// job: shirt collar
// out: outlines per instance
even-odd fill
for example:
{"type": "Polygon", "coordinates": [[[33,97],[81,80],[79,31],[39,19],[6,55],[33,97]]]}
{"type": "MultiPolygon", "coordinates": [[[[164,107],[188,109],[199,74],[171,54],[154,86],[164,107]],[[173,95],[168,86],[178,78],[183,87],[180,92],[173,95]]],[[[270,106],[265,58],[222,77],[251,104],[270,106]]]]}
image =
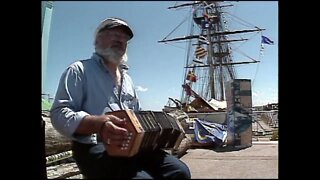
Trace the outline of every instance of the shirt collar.
{"type": "Polygon", "coordinates": [[[109,72],[108,68],[106,67],[103,61],[104,61],[102,56],[98,54],[95,52],[94,54],[93,52],[92,58],[95,62],[96,61],[99,67],[102,68],[103,71],[109,72]]]}

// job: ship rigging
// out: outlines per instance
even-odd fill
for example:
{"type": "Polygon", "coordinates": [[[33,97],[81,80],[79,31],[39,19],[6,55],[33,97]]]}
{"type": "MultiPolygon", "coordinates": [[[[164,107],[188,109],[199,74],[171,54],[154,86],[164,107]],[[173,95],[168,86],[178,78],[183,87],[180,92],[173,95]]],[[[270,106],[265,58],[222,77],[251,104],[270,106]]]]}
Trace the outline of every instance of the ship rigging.
{"type": "MultiPolygon", "coordinates": [[[[178,103],[187,111],[186,107],[196,98],[200,98],[208,102],[221,102],[225,101],[225,87],[227,82],[237,78],[235,66],[245,64],[258,63],[259,61],[241,52],[248,60],[241,60],[243,61],[234,60],[233,53],[237,48],[232,48],[232,44],[235,43],[244,42],[249,40],[249,38],[230,38],[230,36],[241,34],[259,33],[266,29],[263,29],[252,25],[238,18],[224,9],[233,6],[232,4],[224,4],[224,2],[218,1],[195,1],[178,5],[167,8],[169,9],[190,8],[190,15],[192,19],[189,35],[171,38],[167,37],[174,32],[170,32],[168,36],[157,42],[167,44],[171,43],[184,42],[188,43],[187,50],[187,54],[184,69],[184,77],[182,87],[181,99],[174,102],[176,104],[178,103]],[[250,29],[229,30],[226,15],[228,15],[234,19],[236,19],[243,24],[245,23],[251,25],[250,29]]],[[[182,24],[181,22],[178,26],[182,24]]]]}

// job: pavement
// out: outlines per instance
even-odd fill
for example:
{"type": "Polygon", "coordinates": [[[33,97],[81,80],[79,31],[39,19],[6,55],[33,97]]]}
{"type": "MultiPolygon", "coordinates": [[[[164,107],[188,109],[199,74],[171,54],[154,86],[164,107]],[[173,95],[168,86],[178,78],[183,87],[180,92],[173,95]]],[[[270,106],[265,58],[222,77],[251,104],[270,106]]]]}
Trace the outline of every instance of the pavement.
{"type": "MultiPolygon", "coordinates": [[[[212,149],[197,148],[193,149],[188,149],[184,155],[179,159],[187,164],[191,172],[191,179],[248,179],[246,178],[254,179],[278,179],[278,141],[271,141],[261,140],[259,141],[253,141],[253,145],[247,148],[238,150],[234,149],[226,148],[212,150],[212,149]]],[[[78,170],[77,166],[74,162],[70,163],[57,165],[47,167],[47,173],[48,179],[61,178],[68,178],[84,179],[78,170]]]]}
{"type": "Polygon", "coordinates": [[[187,164],[191,172],[192,179],[206,178],[215,179],[231,179],[229,178],[238,179],[251,178],[255,179],[262,178],[274,179],[278,179],[278,141],[253,141],[253,145],[251,147],[239,150],[226,150],[220,151],[209,149],[188,149],[186,154],[180,158],[184,162],[187,164]]]}

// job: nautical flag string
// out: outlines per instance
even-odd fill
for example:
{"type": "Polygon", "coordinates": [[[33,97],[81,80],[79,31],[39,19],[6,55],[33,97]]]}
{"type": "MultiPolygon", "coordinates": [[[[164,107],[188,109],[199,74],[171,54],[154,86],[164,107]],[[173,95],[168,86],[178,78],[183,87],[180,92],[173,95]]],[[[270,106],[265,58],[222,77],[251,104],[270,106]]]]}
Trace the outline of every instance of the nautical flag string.
{"type": "Polygon", "coordinates": [[[188,85],[190,84],[185,83],[187,84],[183,84],[182,87],[183,87],[185,91],[187,96],[192,96],[192,90],[190,86],[188,85]]]}
{"type": "Polygon", "coordinates": [[[210,21],[204,20],[206,21],[202,21],[202,28],[205,29],[211,29],[212,27],[212,23],[208,22],[210,21]]]}
{"type": "Polygon", "coordinates": [[[203,47],[199,46],[196,48],[195,56],[196,54],[196,58],[199,58],[200,59],[206,56],[207,52],[203,47]]]}
{"type": "Polygon", "coordinates": [[[186,79],[192,82],[196,82],[197,81],[197,77],[194,73],[194,72],[189,70],[188,75],[187,73],[187,78],[186,79]]]}
{"type": "Polygon", "coordinates": [[[266,44],[270,45],[274,45],[274,41],[273,41],[269,38],[265,36],[261,35],[261,39],[262,37],[261,41],[260,56],[263,56],[264,54],[265,47],[263,46],[266,44]]]}
{"type": "Polygon", "coordinates": [[[261,57],[262,56],[264,55],[264,46],[265,45],[261,44],[260,53],[261,57]]]}
{"type": "Polygon", "coordinates": [[[206,37],[200,35],[198,41],[202,43],[210,45],[209,44],[209,42],[206,37]]]}

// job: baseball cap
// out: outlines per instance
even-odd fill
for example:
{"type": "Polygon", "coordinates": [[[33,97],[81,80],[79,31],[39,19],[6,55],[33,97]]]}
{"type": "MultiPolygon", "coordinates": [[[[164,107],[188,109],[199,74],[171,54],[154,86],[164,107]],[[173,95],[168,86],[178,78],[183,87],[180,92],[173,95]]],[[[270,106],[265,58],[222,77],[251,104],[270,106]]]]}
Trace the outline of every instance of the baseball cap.
{"type": "Polygon", "coordinates": [[[98,33],[102,31],[103,30],[107,29],[111,29],[113,28],[123,26],[130,38],[130,40],[133,36],[133,33],[131,29],[127,23],[123,20],[118,18],[108,18],[104,20],[100,23],[95,32],[95,36],[94,37],[96,38],[98,33]]]}

